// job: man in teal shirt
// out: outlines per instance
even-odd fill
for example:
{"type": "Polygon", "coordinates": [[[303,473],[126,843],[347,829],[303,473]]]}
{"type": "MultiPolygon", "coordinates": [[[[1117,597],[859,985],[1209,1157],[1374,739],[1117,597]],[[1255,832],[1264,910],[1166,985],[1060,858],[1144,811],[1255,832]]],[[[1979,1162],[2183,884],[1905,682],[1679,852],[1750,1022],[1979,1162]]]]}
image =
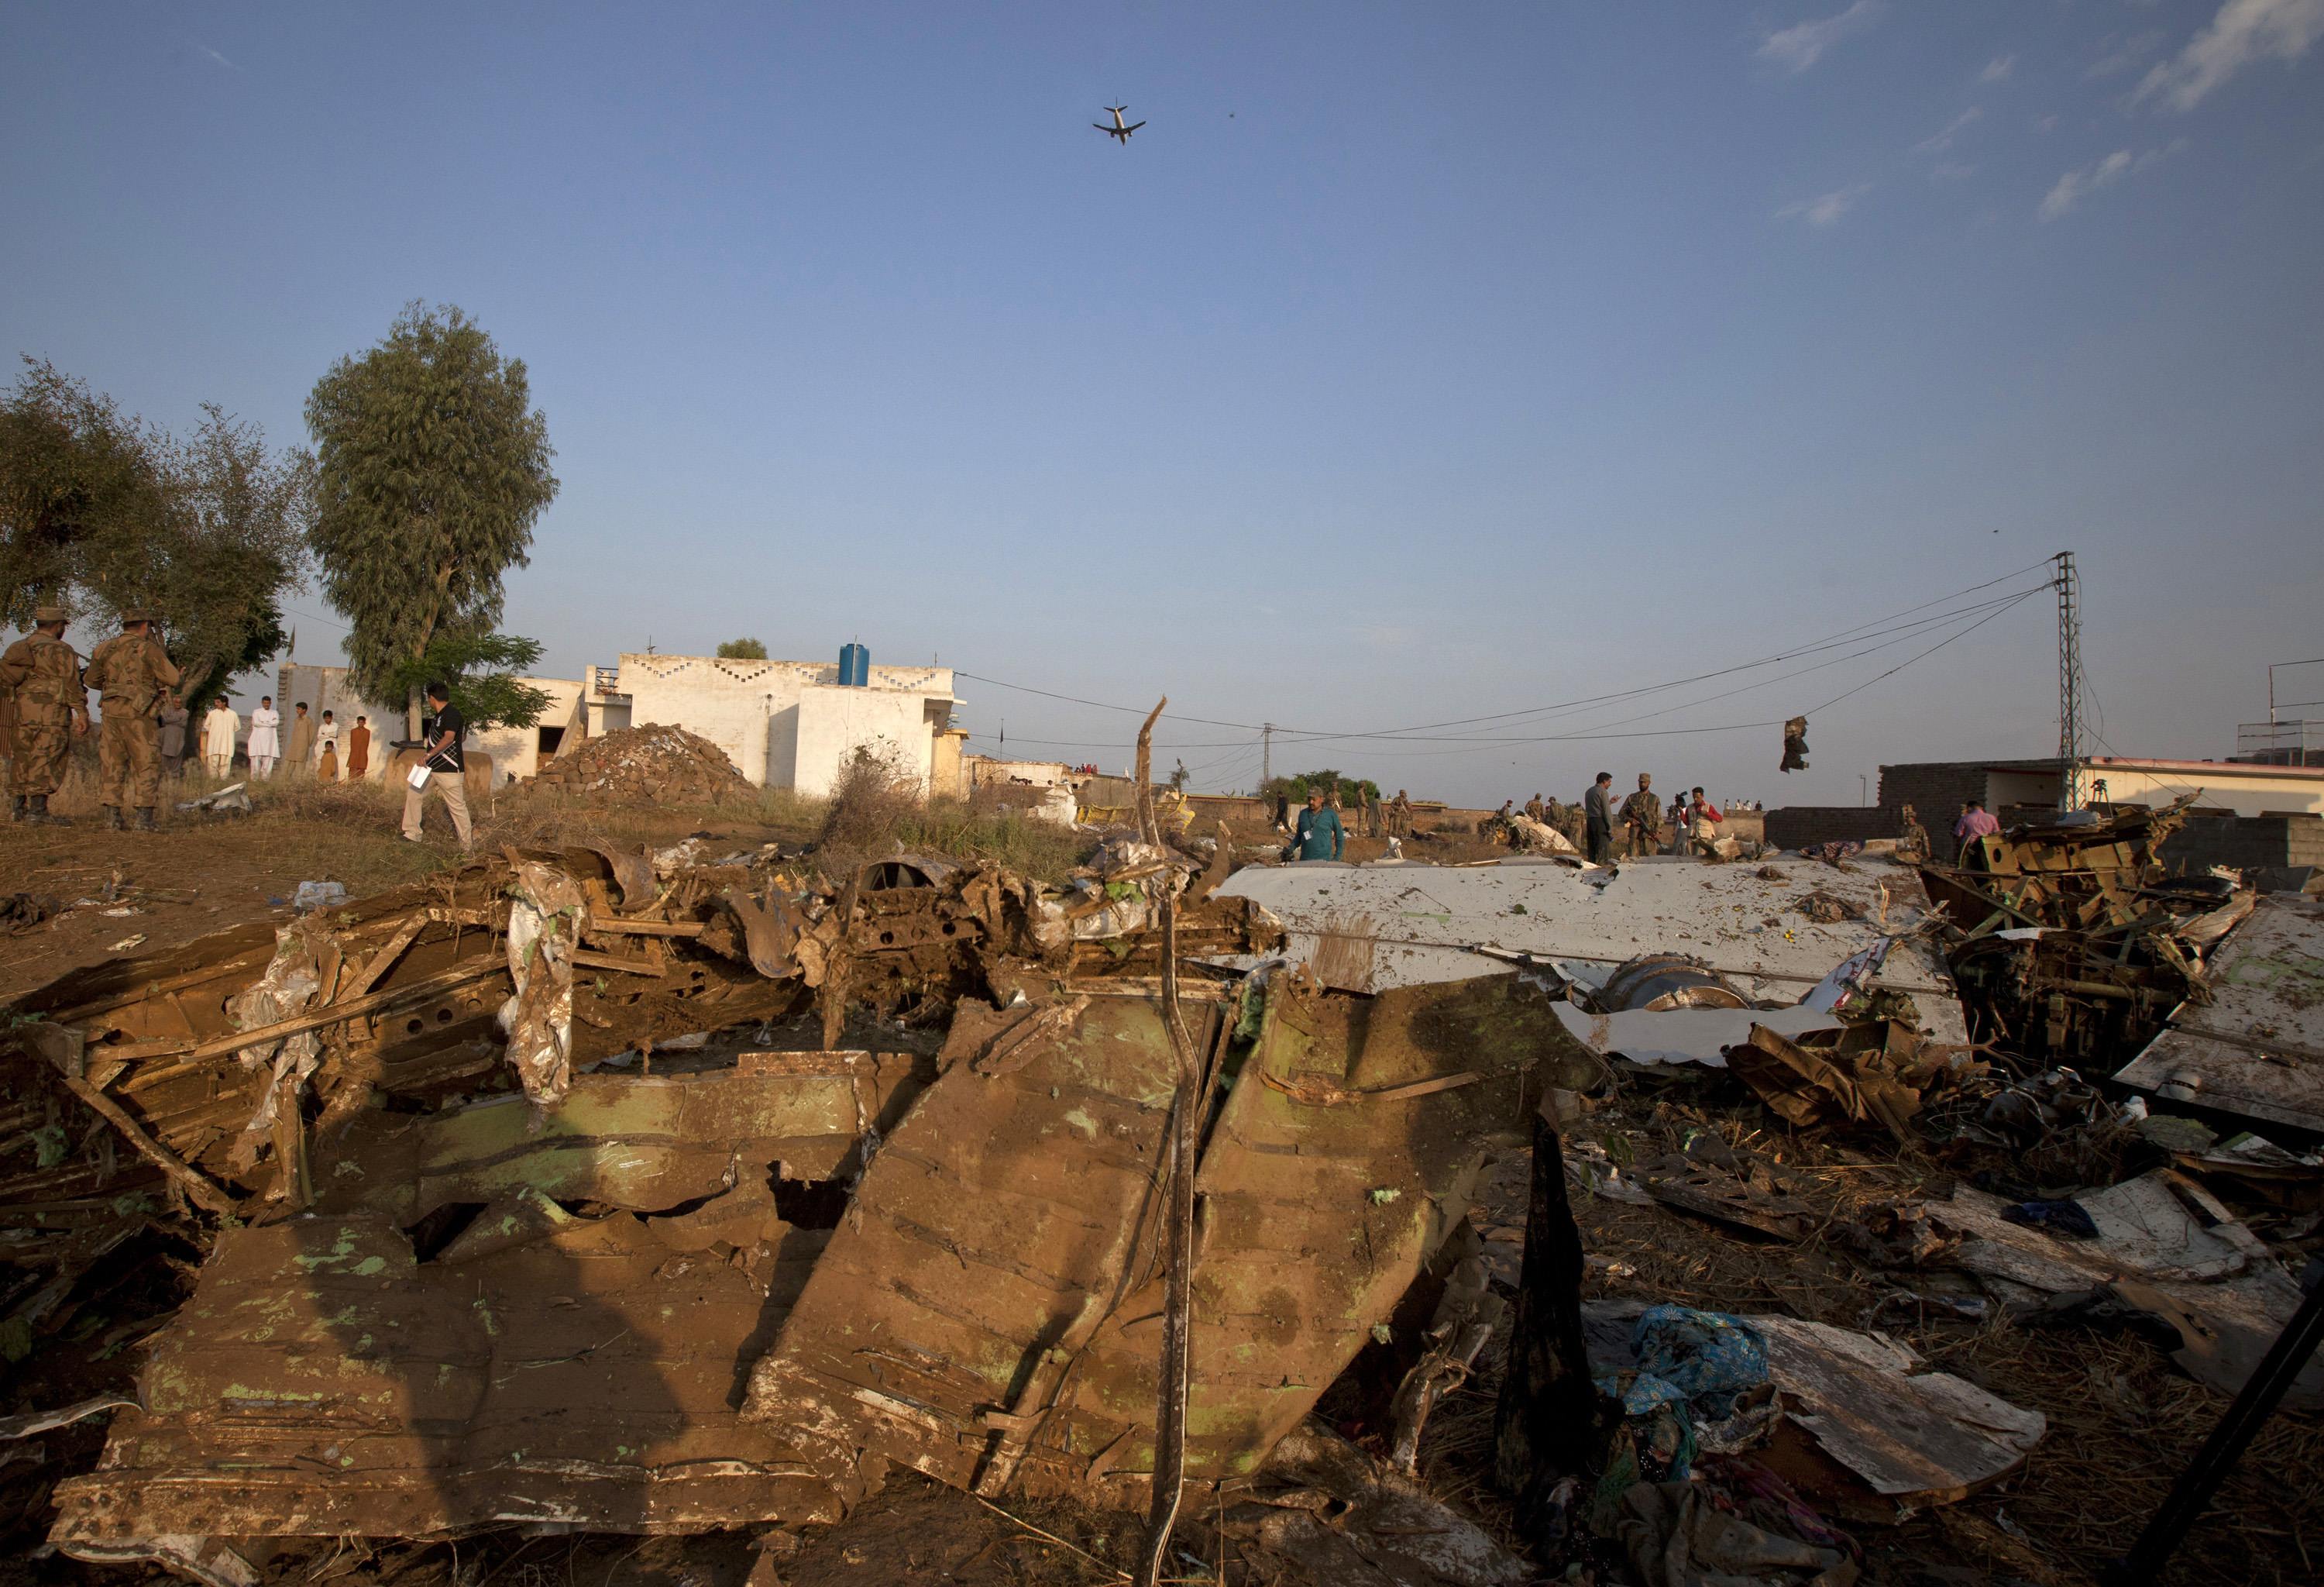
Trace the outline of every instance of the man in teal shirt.
{"type": "Polygon", "coordinates": [[[1323,793],[1319,789],[1310,789],[1305,807],[1298,816],[1293,857],[1296,860],[1341,860],[1344,846],[1344,830],[1339,813],[1323,807],[1323,793]]]}

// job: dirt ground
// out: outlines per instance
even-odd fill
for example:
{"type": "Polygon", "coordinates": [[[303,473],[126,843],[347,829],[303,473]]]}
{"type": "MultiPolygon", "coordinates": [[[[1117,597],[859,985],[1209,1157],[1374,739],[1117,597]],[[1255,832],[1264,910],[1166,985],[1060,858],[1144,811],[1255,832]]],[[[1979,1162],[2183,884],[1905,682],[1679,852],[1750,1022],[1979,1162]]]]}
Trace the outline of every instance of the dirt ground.
{"type": "MultiPolygon", "coordinates": [[[[254,919],[288,919],[300,881],[337,880],[355,898],[422,879],[462,859],[440,801],[428,803],[420,844],[401,837],[401,789],[288,781],[254,788],[254,812],[245,816],[180,815],[164,803],[159,833],[112,832],[78,778],[51,802],[74,820],[69,827],[0,822],[0,896],[23,891],[53,899],[64,912],[18,935],[0,930],[0,1003],[71,970],[131,951],[152,952],[254,919]]],[[[520,790],[505,790],[472,805],[476,845],[549,844],[585,836],[664,844],[699,835],[710,851],[811,841],[822,815],[818,807],[775,798],[725,807],[630,807],[611,811],[520,790]]],[[[195,780],[178,786],[180,799],[220,786],[195,780]]]]}

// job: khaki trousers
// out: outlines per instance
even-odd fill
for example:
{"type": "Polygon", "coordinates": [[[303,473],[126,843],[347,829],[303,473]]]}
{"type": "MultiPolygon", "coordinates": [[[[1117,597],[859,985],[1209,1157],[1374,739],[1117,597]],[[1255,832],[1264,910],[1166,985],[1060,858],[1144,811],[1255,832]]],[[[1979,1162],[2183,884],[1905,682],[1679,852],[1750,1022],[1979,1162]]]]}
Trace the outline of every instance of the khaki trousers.
{"type": "Polygon", "coordinates": [[[423,807],[429,793],[440,793],[463,851],[472,847],[472,826],[465,789],[465,773],[460,771],[433,771],[424,788],[415,789],[407,785],[402,817],[402,835],[412,842],[421,841],[423,807]]]}
{"type": "Polygon", "coordinates": [[[99,782],[101,805],[115,808],[146,808],[157,806],[161,770],[159,745],[160,725],[155,719],[118,715],[105,718],[100,726],[99,782]]]}

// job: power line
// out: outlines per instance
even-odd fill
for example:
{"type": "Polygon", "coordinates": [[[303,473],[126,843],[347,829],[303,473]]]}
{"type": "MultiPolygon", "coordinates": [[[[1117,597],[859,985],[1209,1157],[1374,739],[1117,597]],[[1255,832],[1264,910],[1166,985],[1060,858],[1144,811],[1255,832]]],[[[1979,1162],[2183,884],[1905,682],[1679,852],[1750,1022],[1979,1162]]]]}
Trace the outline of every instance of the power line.
{"type": "MultiPolygon", "coordinates": [[[[1279,724],[1241,723],[1166,712],[1163,718],[1286,737],[1286,742],[1310,743],[1357,740],[1386,742],[1443,728],[1543,715],[1632,698],[1764,667],[1893,632],[1907,634],[1977,613],[2004,610],[2032,591],[2015,593],[1901,624],[1899,620],[2006,582],[2048,565],[2046,559],[2024,567],[1755,660],[1627,690],[1462,719],[1357,733],[1288,729],[1279,724]]],[[[989,685],[1077,705],[1144,717],[1147,708],[1110,703],[1021,685],[956,669],[954,675],[989,685]]],[[[1046,747],[1099,749],[1132,747],[1119,741],[1019,741],[1046,747]]],[[[1192,741],[1155,749],[1228,748],[1222,741],[1192,741]]],[[[1547,742],[1526,737],[1480,738],[1480,743],[1547,742]]]]}
{"type": "MultiPolygon", "coordinates": [[[[1305,734],[1307,738],[1383,738],[1545,714],[1627,698],[1750,670],[1865,638],[1899,619],[2006,582],[2047,565],[2048,558],[2026,567],[1846,629],[1796,648],[1709,672],[1596,697],[1480,716],[1361,734],[1305,734]]],[[[1921,625],[1937,621],[1941,619],[1922,619],[1921,625]]],[[[1995,597],[2005,602],[2014,597],[1995,597]]]]}
{"type": "MultiPolygon", "coordinates": [[[[1729,697],[1845,663],[1904,642],[1941,626],[1982,614],[1994,614],[2046,589],[2046,586],[1898,626],[1887,638],[1864,634],[1846,642],[1856,643],[1868,637],[1877,641],[1845,655],[1717,693],[1639,715],[1593,724],[1597,727],[1618,726],[1729,697]]],[[[1410,737],[1389,739],[1386,742],[1434,742],[1485,745],[1536,743],[1563,735],[1449,735],[1432,738],[1410,737]]],[[[1623,696],[1600,697],[1596,703],[1609,703],[1623,696]]],[[[1764,726],[1776,724],[1760,722],[1736,725],[1764,726]]],[[[1811,653],[1807,649],[1794,654],[1811,653]]]]}
{"type": "MultiPolygon", "coordinates": [[[[2047,584],[1951,613],[1902,626],[1899,637],[1886,638],[1848,655],[1698,699],[1563,733],[1435,739],[1383,739],[1381,743],[1443,744],[1443,748],[1398,750],[1372,747],[1363,752],[1373,758],[1415,758],[1480,752],[1503,746],[1665,736],[1684,736],[1781,726],[1782,718],[1656,729],[1632,729],[1631,724],[1841,664],[1925,633],[1933,626],[1973,618],[1932,645],[1810,709],[1812,716],[1908,668],[2050,587],[2047,584]]],[[[1191,743],[1155,747],[1171,750],[1233,747],[1228,744],[1191,743]]],[[[1132,746],[1118,743],[1070,743],[1061,747],[1118,749],[1132,746]]],[[[1295,740],[1302,745],[1342,740],[1295,740]]]]}

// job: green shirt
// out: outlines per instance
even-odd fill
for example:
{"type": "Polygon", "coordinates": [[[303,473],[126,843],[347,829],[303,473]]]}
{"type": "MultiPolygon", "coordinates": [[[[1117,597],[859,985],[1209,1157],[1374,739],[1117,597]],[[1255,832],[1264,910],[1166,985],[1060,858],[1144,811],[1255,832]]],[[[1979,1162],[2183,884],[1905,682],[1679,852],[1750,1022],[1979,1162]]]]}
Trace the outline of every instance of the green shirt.
{"type": "Polygon", "coordinates": [[[1344,829],[1339,813],[1328,807],[1312,810],[1303,808],[1297,817],[1295,860],[1337,860],[1342,858],[1344,843],[1344,829]]]}

